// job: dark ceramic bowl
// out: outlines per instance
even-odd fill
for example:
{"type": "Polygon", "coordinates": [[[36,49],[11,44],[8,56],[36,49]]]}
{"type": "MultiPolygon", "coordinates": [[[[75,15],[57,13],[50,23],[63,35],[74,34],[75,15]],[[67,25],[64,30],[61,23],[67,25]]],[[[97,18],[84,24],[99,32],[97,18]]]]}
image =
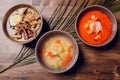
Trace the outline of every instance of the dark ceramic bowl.
{"type": "Polygon", "coordinates": [[[43,21],[42,17],[40,13],[37,9],[30,5],[26,4],[19,4],[17,5],[16,5],[9,9],[4,16],[2,24],[3,28],[3,30],[6,36],[11,40],[18,43],[23,44],[28,43],[32,41],[38,36],[42,29],[43,21]],[[40,16],[41,23],[40,28],[37,32],[37,35],[34,37],[27,40],[21,41],[16,40],[12,39],[9,33],[10,33],[10,28],[9,30],[10,26],[9,21],[8,20],[11,14],[16,10],[20,8],[25,8],[26,7],[30,8],[36,11],[40,16]]]}
{"type": "Polygon", "coordinates": [[[86,44],[93,47],[99,47],[104,46],[111,42],[115,36],[117,31],[117,24],[115,16],[113,15],[111,11],[106,8],[102,6],[97,5],[94,5],[87,7],[80,11],[77,17],[76,16],[75,29],[77,34],[81,41],[86,44]],[[97,45],[91,44],[83,40],[78,32],[78,22],[79,20],[84,14],[85,13],[91,10],[99,10],[106,14],[110,19],[112,23],[112,32],[109,38],[110,39],[108,39],[103,43],[97,45]]]}
{"type": "Polygon", "coordinates": [[[52,30],[54,31],[50,31],[46,33],[38,40],[35,51],[36,51],[36,56],[39,62],[44,69],[49,72],[54,73],[62,73],[67,71],[73,67],[76,62],[78,58],[79,52],[78,46],[75,39],[69,34],[65,32],[56,30],[52,30]],[[70,41],[71,39],[71,41],[73,44],[73,54],[74,52],[72,60],[68,65],[68,66],[63,69],[58,70],[49,68],[44,62],[41,58],[40,52],[42,47],[42,44],[49,38],[53,36],[57,36],[55,35],[61,35],[68,38],[70,41]]]}

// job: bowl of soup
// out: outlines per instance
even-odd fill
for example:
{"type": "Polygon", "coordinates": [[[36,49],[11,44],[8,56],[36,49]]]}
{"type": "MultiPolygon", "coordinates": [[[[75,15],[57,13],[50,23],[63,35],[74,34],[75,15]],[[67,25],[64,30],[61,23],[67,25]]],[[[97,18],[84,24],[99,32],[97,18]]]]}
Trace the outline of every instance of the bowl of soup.
{"type": "Polygon", "coordinates": [[[50,31],[44,34],[38,41],[36,47],[36,55],[39,62],[44,69],[49,72],[54,73],[62,73],[67,71],[73,67],[76,62],[78,58],[79,51],[78,46],[75,39],[69,34],[63,31],[55,30],[54,31],[50,31]]]}
{"type": "Polygon", "coordinates": [[[43,22],[42,17],[40,13],[36,8],[31,5],[25,4],[20,4],[16,5],[12,7],[8,10],[4,16],[3,21],[3,30],[6,36],[11,40],[18,43],[23,44],[28,43],[32,41],[38,36],[42,29],[42,26],[43,22]]]}
{"type": "Polygon", "coordinates": [[[106,8],[102,6],[97,5],[93,5],[91,6],[90,6],[80,11],[76,19],[75,28],[75,29],[77,33],[77,34],[83,43],[87,44],[87,45],[95,47],[99,47],[104,46],[111,42],[115,36],[117,31],[117,24],[115,16],[113,15],[111,11],[110,11],[106,8]]]}

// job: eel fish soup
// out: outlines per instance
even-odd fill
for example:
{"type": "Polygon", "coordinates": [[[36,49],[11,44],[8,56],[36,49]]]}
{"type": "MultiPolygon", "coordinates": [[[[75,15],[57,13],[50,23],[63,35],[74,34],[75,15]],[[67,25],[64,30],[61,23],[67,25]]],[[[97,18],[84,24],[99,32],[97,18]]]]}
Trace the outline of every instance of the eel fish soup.
{"type": "Polygon", "coordinates": [[[11,13],[11,14],[8,19],[8,24],[9,24],[8,28],[8,32],[11,38],[16,41],[26,41],[32,39],[37,36],[39,31],[41,27],[41,17],[37,11],[29,7],[23,7],[18,9],[17,9],[11,13]]]}

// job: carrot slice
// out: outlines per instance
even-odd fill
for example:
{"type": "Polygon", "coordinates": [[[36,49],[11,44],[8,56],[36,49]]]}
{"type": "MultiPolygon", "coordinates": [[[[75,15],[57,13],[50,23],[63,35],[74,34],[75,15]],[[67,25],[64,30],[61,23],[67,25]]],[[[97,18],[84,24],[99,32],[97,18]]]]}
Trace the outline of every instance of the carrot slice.
{"type": "Polygon", "coordinates": [[[70,45],[68,48],[68,53],[71,53],[71,51],[73,47],[73,45],[70,45]]]}
{"type": "Polygon", "coordinates": [[[44,55],[46,51],[44,50],[46,49],[42,49],[41,51],[42,55],[44,55]]]}
{"type": "Polygon", "coordinates": [[[72,56],[69,52],[66,56],[66,60],[70,62],[72,60],[72,56]]]}
{"type": "Polygon", "coordinates": [[[66,67],[68,65],[69,61],[66,60],[62,62],[61,65],[61,66],[66,67]]]}
{"type": "Polygon", "coordinates": [[[56,43],[61,44],[61,40],[56,40],[56,43]]]}
{"type": "Polygon", "coordinates": [[[48,52],[48,56],[52,58],[56,57],[51,53],[53,52],[48,52]]]}
{"type": "Polygon", "coordinates": [[[66,67],[72,59],[72,55],[69,53],[68,53],[65,60],[61,63],[61,66],[66,67]]]}

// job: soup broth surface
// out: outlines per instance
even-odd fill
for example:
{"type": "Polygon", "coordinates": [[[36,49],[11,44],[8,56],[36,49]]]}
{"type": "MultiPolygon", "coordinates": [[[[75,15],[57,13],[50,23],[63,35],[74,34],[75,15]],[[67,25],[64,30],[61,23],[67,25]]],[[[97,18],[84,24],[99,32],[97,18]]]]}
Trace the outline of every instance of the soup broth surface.
{"type": "Polygon", "coordinates": [[[95,45],[104,43],[107,39],[108,40],[112,32],[112,23],[109,17],[103,12],[99,10],[91,10],[89,11],[88,11],[80,17],[77,26],[78,24],[78,30],[79,34],[83,40],[90,44],[94,44],[95,45]]]}
{"type": "Polygon", "coordinates": [[[71,41],[72,40],[70,40],[66,37],[62,35],[54,35],[54,36],[47,38],[42,45],[42,47],[40,53],[42,59],[45,64],[46,65],[51,68],[54,69],[59,69],[64,68],[68,65],[70,65],[68,64],[72,61],[73,55],[73,45],[71,41]]]}

